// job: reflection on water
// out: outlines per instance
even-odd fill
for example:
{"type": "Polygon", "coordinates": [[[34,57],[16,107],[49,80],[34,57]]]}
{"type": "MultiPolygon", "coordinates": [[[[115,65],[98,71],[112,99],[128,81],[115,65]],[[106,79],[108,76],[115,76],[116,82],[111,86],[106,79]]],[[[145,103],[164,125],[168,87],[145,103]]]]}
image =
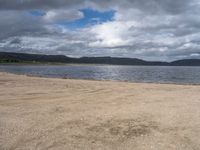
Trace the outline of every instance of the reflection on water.
{"type": "Polygon", "coordinates": [[[7,65],[9,66],[0,66],[0,71],[4,71],[19,74],[24,74],[40,76],[48,77],[65,78],[84,79],[107,80],[129,81],[134,82],[143,82],[166,83],[172,83],[193,84],[200,84],[200,67],[179,67],[157,66],[112,66],[108,65],[102,66],[87,65],[73,66],[72,65],[60,66],[32,66],[27,65],[21,66],[13,66],[7,65]]]}

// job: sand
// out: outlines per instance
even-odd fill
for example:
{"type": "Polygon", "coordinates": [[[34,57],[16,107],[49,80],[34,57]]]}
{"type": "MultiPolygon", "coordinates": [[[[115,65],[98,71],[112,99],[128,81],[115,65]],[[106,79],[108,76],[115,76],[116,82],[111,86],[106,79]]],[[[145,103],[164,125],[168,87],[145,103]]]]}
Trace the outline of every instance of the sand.
{"type": "Polygon", "coordinates": [[[200,86],[188,85],[156,84],[134,83],[99,81],[76,80],[68,79],[55,79],[34,77],[30,77],[22,75],[16,75],[5,73],[0,73],[0,149],[3,150],[67,150],[200,150],[200,86]]]}

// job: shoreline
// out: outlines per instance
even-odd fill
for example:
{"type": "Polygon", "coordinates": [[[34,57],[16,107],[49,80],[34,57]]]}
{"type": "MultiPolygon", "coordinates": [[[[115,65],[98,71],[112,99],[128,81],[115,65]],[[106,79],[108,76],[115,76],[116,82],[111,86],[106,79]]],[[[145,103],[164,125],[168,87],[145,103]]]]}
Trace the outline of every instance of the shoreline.
{"type": "Polygon", "coordinates": [[[106,81],[99,81],[52,78],[30,77],[26,75],[17,75],[4,72],[0,72],[0,149],[21,149],[19,150],[33,149],[86,150],[91,150],[95,149],[104,150],[133,150],[149,150],[153,149],[172,150],[188,150],[200,147],[200,108],[200,92],[200,86],[185,85],[165,84],[133,83],[106,81]]]}

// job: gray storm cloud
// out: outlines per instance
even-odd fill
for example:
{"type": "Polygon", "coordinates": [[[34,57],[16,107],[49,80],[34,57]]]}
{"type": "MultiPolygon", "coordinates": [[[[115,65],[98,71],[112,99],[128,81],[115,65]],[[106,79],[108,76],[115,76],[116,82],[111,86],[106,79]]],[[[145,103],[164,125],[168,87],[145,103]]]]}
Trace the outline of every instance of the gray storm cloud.
{"type": "Polygon", "coordinates": [[[81,0],[13,0],[0,0],[0,9],[5,10],[19,10],[36,9],[51,9],[68,8],[75,7],[83,5],[87,1],[81,0]]]}
{"type": "Polygon", "coordinates": [[[61,54],[78,57],[81,56],[101,56],[110,55],[108,56],[136,57],[151,60],[172,60],[184,58],[200,58],[200,2],[197,0],[125,0],[103,0],[99,1],[95,0],[56,0],[58,1],[52,0],[0,0],[0,51],[10,51],[52,54],[61,54]],[[67,28],[59,24],[60,21],[74,21],[85,17],[84,14],[80,10],[86,8],[90,8],[101,12],[105,11],[114,10],[115,12],[112,21],[105,22],[88,26],[71,31],[67,28]],[[44,14],[40,16],[34,16],[30,14],[31,9],[44,12],[44,14]]]}

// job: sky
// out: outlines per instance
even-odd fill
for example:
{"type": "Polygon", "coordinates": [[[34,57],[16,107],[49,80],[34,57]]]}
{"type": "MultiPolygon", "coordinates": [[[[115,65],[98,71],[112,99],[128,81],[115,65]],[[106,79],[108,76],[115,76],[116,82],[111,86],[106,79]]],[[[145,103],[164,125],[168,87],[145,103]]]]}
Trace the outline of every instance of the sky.
{"type": "Polygon", "coordinates": [[[122,57],[139,58],[147,60],[170,61],[182,59],[200,58],[200,0],[0,0],[0,51],[44,54],[59,55],[65,55],[73,57],[91,56],[103,56],[122,57]]]}

